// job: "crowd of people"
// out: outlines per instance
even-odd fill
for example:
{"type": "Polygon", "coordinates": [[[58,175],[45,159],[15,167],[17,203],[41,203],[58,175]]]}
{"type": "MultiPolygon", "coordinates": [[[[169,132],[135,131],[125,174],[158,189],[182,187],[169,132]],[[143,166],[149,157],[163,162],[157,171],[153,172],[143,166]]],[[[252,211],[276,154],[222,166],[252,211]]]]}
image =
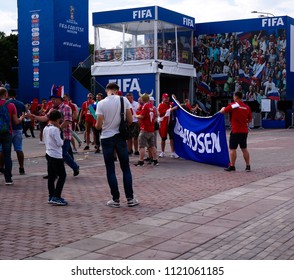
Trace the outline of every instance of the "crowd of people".
{"type": "MultiPolygon", "coordinates": [[[[12,172],[11,147],[14,146],[19,165],[19,174],[25,174],[24,163],[24,155],[22,147],[23,134],[28,138],[26,122],[30,123],[32,137],[34,137],[34,130],[37,123],[40,134],[39,144],[45,144],[47,167],[48,174],[43,178],[48,180],[48,204],[65,206],[69,204],[62,196],[62,191],[67,177],[65,163],[73,170],[73,176],[78,176],[80,172],[78,163],[73,159],[76,148],[75,139],[81,147],[82,141],[76,131],[81,129],[84,133],[85,151],[90,150],[91,144],[95,145],[95,154],[102,151],[106,170],[106,175],[112,198],[106,204],[111,207],[120,208],[120,194],[115,169],[115,161],[119,161],[123,176],[123,185],[128,207],[138,206],[139,202],[134,196],[132,176],[129,159],[131,155],[138,156],[138,160],[134,165],[142,168],[145,164],[159,166],[159,158],[165,158],[166,140],[169,138],[171,152],[170,157],[179,158],[175,151],[174,142],[175,111],[179,107],[170,101],[169,93],[163,93],[157,108],[154,104],[155,100],[151,93],[140,94],[138,101],[135,101],[132,93],[128,93],[124,97],[116,83],[109,83],[106,87],[106,98],[99,92],[94,99],[92,92],[88,94],[80,109],[70,99],[69,95],[62,92],[57,89],[52,89],[50,100],[43,99],[40,105],[34,99],[31,104],[25,104],[16,99],[16,91],[8,90],[4,87],[0,87],[0,170],[4,175],[6,185],[13,185],[12,172]],[[122,120],[129,124],[129,131],[125,140],[120,130],[122,120]],[[157,133],[161,139],[159,151],[157,145],[157,133]],[[5,131],[5,119],[8,124],[5,131]]],[[[232,113],[232,132],[230,138],[230,165],[225,171],[235,171],[236,149],[240,145],[246,164],[246,171],[250,171],[250,160],[247,145],[248,124],[252,118],[251,109],[242,102],[243,93],[238,91],[234,93],[234,102],[221,109],[219,113],[232,113]]],[[[198,106],[191,106],[189,100],[185,100],[181,108],[193,114],[199,114],[202,109],[198,106]]]]}
{"type": "MultiPolygon", "coordinates": [[[[25,174],[24,157],[22,145],[23,138],[35,137],[35,130],[39,130],[39,144],[45,145],[48,174],[43,178],[48,180],[48,203],[65,206],[69,203],[62,197],[62,192],[67,176],[64,166],[65,163],[73,170],[73,176],[78,176],[80,172],[78,163],[74,160],[74,155],[77,151],[77,142],[80,148],[84,141],[84,152],[95,148],[95,153],[103,153],[106,169],[107,178],[111,192],[112,198],[106,205],[113,207],[119,207],[119,195],[114,167],[114,162],[119,160],[124,176],[123,183],[129,207],[139,205],[138,201],[134,198],[132,186],[132,177],[129,160],[129,155],[138,156],[138,160],[134,165],[140,167],[147,165],[159,166],[159,159],[166,156],[165,150],[166,142],[169,136],[171,151],[171,158],[179,158],[174,149],[173,138],[173,128],[175,123],[173,112],[177,107],[170,100],[169,94],[164,93],[157,108],[154,104],[155,100],[152,94],[140,94],[139,100],[135,102],[133,93],[127,93],[125,97],[114,82],[106,86],[106,98],[101,92],[95,96],[90,92],[80,108],[72,102],[68,94],[62,93],[57,89],[52,88],[50,100],[42,99],[40,104],[36,98],[31,103],[26,104],[16,99],[16,93],[13,89],[0,88],[1,101],[0,106],[7,103],[7,108],[9,112],[10,130],[4,138],[0,136],[0,172],[4,173],[6,185],[13,184],[12,175],[11,145],[16,152],[19,165],[19,174],[25,174]],[[126,118],[129,123],[128,140],[121,139],[119,131],[119,124],[121,120],[119,97],[123,98],[126,118]],[[157,150],[157,134],[161,137],[161,151],[157,150]]],[[[1,110],[0,112],[0,133],[1,131],[1,110]]]]}
{"type": "Polygon", "coordinates": [[[197,73],[197,98],[205,104],[210,109],[212,97],[233,97],[234,92],[238,91],[241,92],[245,101],[257,101],[260,106],[262,98],[269,98],[276,101],[285,99],[286,89],[286,33],[285,29],[280,29],[273,32],[261,31],[241,33],[229,33],[205,35],[200,35],[197,39],[197,44],[194,50],[195,58],[195,65],[197,73]],[[208,86],[204,92],[201,83],[203,83],[208,86]]]}

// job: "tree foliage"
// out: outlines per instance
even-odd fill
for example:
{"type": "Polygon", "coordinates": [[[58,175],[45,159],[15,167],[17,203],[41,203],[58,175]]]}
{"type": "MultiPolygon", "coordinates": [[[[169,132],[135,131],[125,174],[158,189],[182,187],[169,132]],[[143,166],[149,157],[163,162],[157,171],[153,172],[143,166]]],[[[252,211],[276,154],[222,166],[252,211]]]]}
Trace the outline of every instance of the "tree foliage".
{"type": "Polygon", "coordinates": [[[17,87],[17,83],[18,79],[17,77],[18,57],[18,35],[13,34],[9,34],[7,37],[5,33],[0,31],[0,81],[4,82],[6,80],[10,83],[12,87],[17,87]]]}

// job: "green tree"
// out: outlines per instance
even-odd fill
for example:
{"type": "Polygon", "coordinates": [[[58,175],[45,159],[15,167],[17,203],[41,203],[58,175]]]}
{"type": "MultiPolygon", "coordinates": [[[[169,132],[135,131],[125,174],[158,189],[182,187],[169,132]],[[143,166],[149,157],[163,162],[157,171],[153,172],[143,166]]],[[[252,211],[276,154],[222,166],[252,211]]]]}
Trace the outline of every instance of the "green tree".
{"type": "Polygon", "coordinates": [[[4,82],[6,79],[11,85],[11,87],[17,87],[18,81],[17,69],[18,67],[18,35],[12,34],[8,36],[3,32],[0,31],[0,55],[1,53],[0,60],[0,81],[4,82]]]}

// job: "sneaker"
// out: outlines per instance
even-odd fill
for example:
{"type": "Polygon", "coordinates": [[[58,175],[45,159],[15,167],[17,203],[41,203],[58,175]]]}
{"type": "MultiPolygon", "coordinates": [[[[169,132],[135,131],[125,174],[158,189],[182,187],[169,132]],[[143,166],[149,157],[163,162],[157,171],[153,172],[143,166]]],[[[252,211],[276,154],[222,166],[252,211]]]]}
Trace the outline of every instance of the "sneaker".
{"type": "Polygon", "coordinates": [[[48,177],[50,176],[47,175],[43,176],[43,179],[48,179],[48,177]]]}
{"type": "Polygon", "coordinates": [[[91,148],[88,146],[89,145],[85,146],[83,150],[89,150],[91,148]]]}
{"type": "Polygon", "coordinates": [[[140,155],[139,151],[137,151],[133,154],[136,155],[140,155]]]}
{"type": "Polygon", "coordinates": [[[5,185],[13,185],[13,180],[12,179],[8,179],[5,181],[5,185]]]}
{"type": "Polygon", "coordinates": [[[152,163],[152,165],[157,166],[159,166],[158,160],[153,160],[152,163]]]}
{"type": "Polygon", "coordinates": [[[73,148],[72,150],[73,154],[76,154],[78,152],[76,148],[73,148]]]}
{"type": "Polygon", "coordinates": [[[144,161],[138,161],[138,162],[133,165],[137,166],[144,166],[144,161]]]}
{"type": "Polygon", "coordinates": [[[60,197],[61,198],[55,197],[53,197],[50,201],[51,204],[60,206],[64,206],[68,205],[68,202],[64,200],[64,199],[60,197]]]}
{"type": "Polygon", "coordinates": [[[101,152],[100,148],[97,148],[95,152],[95,154],[100,153],[101,152]]]}
{"type": "Polygon", "coordinates": [[[79,168],[75,170],[74,169],[73,176],[78,176],[79,174],[79,168]]]}
{"type": "Polygon", "coordinates": [[[133,207],[139,205],[139,202],[134,198],[132,199],[128,199],[127,205],[129,206],[127,207],[133,207]]]}
{"type": "Polygon", "coordinates": [[[162,151],[159,155],[160,159],[161,158],[165,157],[164,151],[163,153],[162,151]]]}
{"type": "Polygon", "coordinates": [[[39,141],[40,146],[41,145],[43,145],[46,144],[42,141],[39,141]]]}
{"type": "Polygon", "coordinates": [[[235,169],[236,171],[235,166],[231,166],[231,165],[223,170],[230,172],[231,171],[235,171],[235,169]]]}
{"type": "Polygon", "coordinates": [[[120,206],[120,204],[119,200],[111,200],[107,202],[106,205],[110,207],[117,208],[121,207],[120,206]]]}
{"type": "Polygon", "coordinates": [[[246,167],[245,171],[247,172],[251,172],[251,168],[250,165],[246,165],[246,167]]]}
{"type": "Polygon", "coordinates": [[[53,203],[52,200],[53,197],[52,196],[48,196],[48,204],[52,204],[53,203]]]}
{"type": "Polygon", "coordinates": [[[179,158],[179,156],[174,152],[169,156],[172,158],[179,158]]]}
{"type": "Polygon", "coordinates": [[[19,168],[19,174],[21,175],[25,175],[25,171],[24,168],[19,168]]]}

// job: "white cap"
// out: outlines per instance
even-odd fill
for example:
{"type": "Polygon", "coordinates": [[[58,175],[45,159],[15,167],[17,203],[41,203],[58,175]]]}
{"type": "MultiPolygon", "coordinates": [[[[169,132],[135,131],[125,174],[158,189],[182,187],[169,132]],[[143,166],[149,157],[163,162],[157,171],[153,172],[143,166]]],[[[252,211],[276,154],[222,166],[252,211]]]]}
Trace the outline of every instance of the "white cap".
{"type": "Polygon", "coordinates": [[[154,97],[152,96],[148,99],[151,101],[155,101],[154,97]]]}

